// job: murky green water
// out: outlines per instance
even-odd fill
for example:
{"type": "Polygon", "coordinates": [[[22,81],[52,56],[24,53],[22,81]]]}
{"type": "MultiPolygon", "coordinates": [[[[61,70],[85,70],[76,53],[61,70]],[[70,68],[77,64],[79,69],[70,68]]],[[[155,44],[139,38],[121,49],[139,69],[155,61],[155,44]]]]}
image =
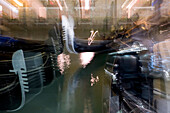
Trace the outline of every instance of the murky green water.
{"type": "Polygon", "coordinates": [[[80,55],[70,54],[65,53],[65,55],[68,55],[70,59],[70,64],[68,64],[67,68],[65,68],[63,75],[58,78],[57,77],[51,85],[44,88],[40,95],[37,96],[23,107],[21,110],[14,112],[15,113],[106,113],[109,109],[108,104],[108,100],[110,93],[110,82],[104,72],[104,67],[106,58],[106,54],[95,55],[92,61],[87,65],[83,67],[81,63],[80,55]]]}

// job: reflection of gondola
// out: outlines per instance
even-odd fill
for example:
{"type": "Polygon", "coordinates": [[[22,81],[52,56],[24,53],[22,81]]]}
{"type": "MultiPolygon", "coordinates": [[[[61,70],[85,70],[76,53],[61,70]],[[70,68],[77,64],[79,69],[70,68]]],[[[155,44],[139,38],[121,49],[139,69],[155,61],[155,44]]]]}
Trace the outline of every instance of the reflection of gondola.
{"type": "Polygon", "coordinates": [[[54,29],[49,32],[49,39],[44,42],[43,41],[39,41],[20,39],[0,36],[0,69],[1,67],[0,76],[0,110],[16,111],[23,107],[23,105],[35,96],[40,93],[43,87],[50,84],[59,71],[57,67],[56,66],[57,64],[56,59],[58,54],[62,53],[63,49],[63,46],[61,34],[59,34],[59,30],[56,28],[59,26],[55,26],[54,29]]]}

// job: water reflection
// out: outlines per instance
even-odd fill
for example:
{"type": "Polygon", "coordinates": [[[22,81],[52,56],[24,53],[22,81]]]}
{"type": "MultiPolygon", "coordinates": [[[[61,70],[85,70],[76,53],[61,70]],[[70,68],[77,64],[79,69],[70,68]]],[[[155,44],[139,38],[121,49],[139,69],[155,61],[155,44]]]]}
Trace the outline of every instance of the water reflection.
{"type": "Polygon", "coordinates": [[[97,75],[96,78],[92,76],[94,75],[92,74],[91,73],[91,78],[90,83],[91,81],[91,86],[92,86],[99,81],[99,77],[97,75]]]}
{"type": "MultiPolygon", "coordinates": [[[[65,113],[69,111],[69,113],[102,113],[102,107],[103,95],[102,97],[103,86],[102,81],[104,73],[104,70],[103,70],[105,62],[106,55],[96,55],[90,63],[88,64],[84,67],[80,67],[74,72],[75,69],[74,65],[78,65],[78,63],[72,62],[71,62],[70,66],[71,70],[66,70],[70,73],[66,72],[64,78],[64,82],[61,83],[61,82],[58,84],[63,84],[63,86],[60,93],[61,96],[58,96],[58,100],[60,101],[57,102],[58,106],[60,106],[58,110],[57,109],[57,113],[65,113]],[[91,87],[91,86],[91,81],[93,85],[93,87],[91,87]],[[104,60],[99,60],[102,58],[104,60]],[[100,77],[100,82],[99,80],[100,77]]],[[[79,59],[79,55],[71,57],[74,62],[78,57],[79,59]]]]}
{"type": "Polygon", "coordinates": [[[61,74],[63,74],[65,69],[68,68],[69,68],[71,60],[70,61],[70,56],[63,53],[59,55],[58,54],[57,60],[58,66],[60,70],[61,74]]]}
{"type": "Polygon", "coordinates": [[[87,67],[85,66],[90,63],[93,58],[95,54],[94,52],[82,52],[84,53],[80,53],[80,58],[81,64],[83,67],[83,68],[87,67]]]}

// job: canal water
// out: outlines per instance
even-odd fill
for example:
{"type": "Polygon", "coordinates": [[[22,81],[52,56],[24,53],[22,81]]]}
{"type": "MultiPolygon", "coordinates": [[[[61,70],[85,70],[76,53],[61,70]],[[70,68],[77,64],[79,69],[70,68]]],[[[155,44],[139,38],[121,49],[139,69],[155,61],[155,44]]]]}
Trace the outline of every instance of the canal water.
{"type": "Polygon", "coordinates": [[[58,56],[58,66],[62,75],[60,76],[57,75],[53,82],[48,86],[45,87],[41,93],[26,104],[24,106],[21,110],[12,113],[107,113],[109,112],[109,108],[110,86],[110,78],[105,74],[104,70],[105,62],[107,55],[107,54],[84,53],[78,54],[70,54],[66,52],[65,52],[58,56]]]}

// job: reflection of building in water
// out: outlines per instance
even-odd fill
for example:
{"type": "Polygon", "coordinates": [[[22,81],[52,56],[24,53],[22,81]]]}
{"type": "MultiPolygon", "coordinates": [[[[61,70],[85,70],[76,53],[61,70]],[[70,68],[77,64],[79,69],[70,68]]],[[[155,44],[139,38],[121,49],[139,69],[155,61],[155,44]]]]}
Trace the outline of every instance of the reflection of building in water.
{"type": "Polygon", "coordinates": [[[69,68],[71,60],[70,61],[70,56],[65,54],[60,54],[59,56],[58,54],[57,60],[58,66],[60,70],[60,71],[63,75],[65,69],[68,68],[69,68]]]}
{"type": "Polygon", "coordinates": [[[94,75],[92,74],[91,73],[91,78],[90,83],[91,81],[91,86],[92,86],[99,81],[99,77],[97,75],[96,78],[92,76],[94,75]]]}
{"type": "Polygon", "coordinates": [[[86,66],[87,65],[90,63],[93,58],[95,54],[94,52],[83,52],[85,53],[80,53],[80,58],[81,64],[83,67],[84,69],[86,66]]]}

